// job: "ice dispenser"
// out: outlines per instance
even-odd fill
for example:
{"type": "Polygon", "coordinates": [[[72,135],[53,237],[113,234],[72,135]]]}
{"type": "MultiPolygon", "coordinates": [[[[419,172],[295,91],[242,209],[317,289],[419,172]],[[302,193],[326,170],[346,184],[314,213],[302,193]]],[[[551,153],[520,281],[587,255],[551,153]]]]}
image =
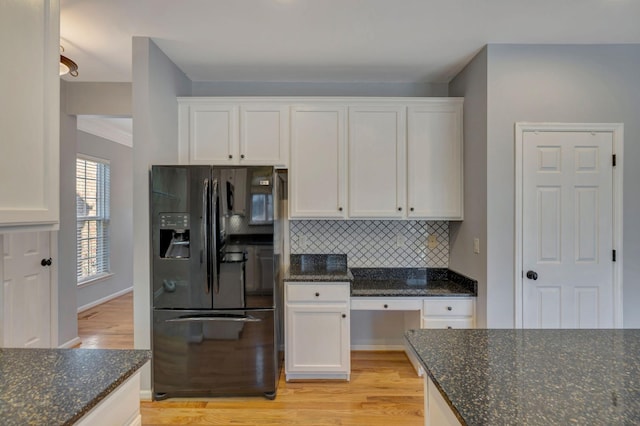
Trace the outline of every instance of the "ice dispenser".
{"type": "Polygon", "coordinates": [[[159,218],[160,225],[159,229],[160,235],[160,251],[159,253],[161,258],[178,259],[188,259],[190,256],[190,242],[189,215],[186,213],[161,213],[159,218]]]}

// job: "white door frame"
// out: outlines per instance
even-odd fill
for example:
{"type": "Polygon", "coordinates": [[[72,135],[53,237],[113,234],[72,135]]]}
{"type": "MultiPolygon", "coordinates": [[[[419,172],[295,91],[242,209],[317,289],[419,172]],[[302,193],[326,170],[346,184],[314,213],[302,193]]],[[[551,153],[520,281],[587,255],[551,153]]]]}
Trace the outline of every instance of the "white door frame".
{"type": "Polygon", "coordinates": [[[613,145],[612,150],[616,157],[616,165],[613,170],[613,247],[616,251],[616,261],[613,266],[613,278],[614,328],[623,328],[623,301],[622,297],[623,269],[623,169],[623,137],[624,125],[620,123],[549,123],[515,122],[515,245],[514,249],[515,259],[514,279],[515,287],[515,328],[523,328],[523,290],[522,227],[522,208],[523,196],[522,192],[523,176],[523,134],[528,131],[577,132],[581,131],[594,132],[612,132],[613,145]]]}

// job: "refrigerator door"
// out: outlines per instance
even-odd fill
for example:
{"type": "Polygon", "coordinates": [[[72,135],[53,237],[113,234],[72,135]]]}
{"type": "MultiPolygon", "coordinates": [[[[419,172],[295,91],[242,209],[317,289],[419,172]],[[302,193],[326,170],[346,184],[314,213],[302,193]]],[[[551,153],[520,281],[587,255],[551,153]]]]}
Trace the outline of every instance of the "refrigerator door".
{"type": "Polygon", "coordinates": [[[274,334],[274,310],[187,311],[153,310],[153,388],[155,400],[170,397],[246,395],[264,395],[270,398],[275,397],[278,375],[274,334]]]}
{"type": "Polygon", "coordinates": [[[208,258],[210,249],[213,245],[209,230],[211,223],[211,194],[213,183],[210,166],[153,166],[151,173],[151,198],[150,203],[151,219],[153,307],[158,308],[191,309],[210,309],[212,305],[212,291],[214,271],[208,258]]]}

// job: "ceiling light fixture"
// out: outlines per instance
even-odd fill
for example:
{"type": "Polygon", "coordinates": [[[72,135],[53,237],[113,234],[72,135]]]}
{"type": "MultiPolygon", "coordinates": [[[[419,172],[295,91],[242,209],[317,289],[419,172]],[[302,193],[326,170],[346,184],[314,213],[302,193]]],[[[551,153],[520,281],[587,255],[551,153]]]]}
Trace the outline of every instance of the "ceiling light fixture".
{"type": "MultiPolygon", "coordinates": [[[[74,77],[78,77],[78,65],[72,60],[61,54],[60,56],[59,71],[60,76],[67,74],[67,73],[74,77]]],[[[65,49],[60,45],[61,53],[65,49]]]]}

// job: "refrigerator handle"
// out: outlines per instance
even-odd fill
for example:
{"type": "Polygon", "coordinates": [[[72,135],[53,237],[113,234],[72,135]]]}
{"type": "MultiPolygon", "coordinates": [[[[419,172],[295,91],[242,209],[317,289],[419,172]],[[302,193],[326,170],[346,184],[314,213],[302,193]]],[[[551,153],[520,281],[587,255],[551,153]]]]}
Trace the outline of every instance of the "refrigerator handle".
{"type": "Polygon", "coordinates": [[[218,179],[212,179],[212,197],[211,214],[212,220],[211,229],[213,232],[213,237],[211,237],[213,248],[211,257],[215,262],[215,268],[212,264],[213,274],[213,287],[215,294],[219,294],[219,283],[220,261],[220,257],[218,243],[220,241],[219,236],[220,231],[219,226],[220,217],[219,216],[220,212],[218,206],[218,179]]]}
{"type": "Polygon", "coordinates": [[[220,316],[202,316],[182,317],[165,320],[165,322],[173,323],[176,322],[208,322],[212,321],[233,322],[260,322],[263,320],[249,315],[243,316],[226,316],[222,315],[220,316]]]}
{"type": "Polygon", "coordinates": [[[202,195],[203,197],[202,210],[203,208],[202,217],[202,226],[201,230],[204,244],[205,261],[207,266],[207,273],[205,287],[205,293],[209,294],[211,286],[211,271],[210,252],[209,229],[209,180],[207,177],[203,182],[203,191],[202,195]]]}

